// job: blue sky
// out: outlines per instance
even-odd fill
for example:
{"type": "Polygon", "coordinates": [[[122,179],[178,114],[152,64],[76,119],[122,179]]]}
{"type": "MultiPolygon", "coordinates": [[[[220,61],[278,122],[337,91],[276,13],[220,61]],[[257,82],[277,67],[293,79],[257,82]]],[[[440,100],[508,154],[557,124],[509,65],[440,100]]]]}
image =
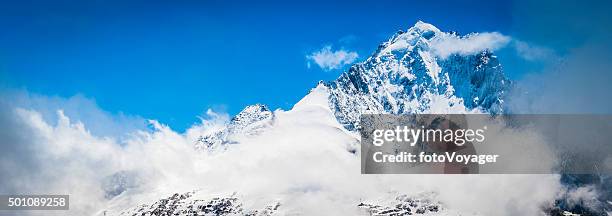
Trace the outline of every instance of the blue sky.
{"type": "MultiPolygon", "coordinates": [[[[104,110],[158,120],[178,130],[183,130],[198,121],[197,117],[210,107],[235,114],[248,104],[263,103],[273,108],[288,109],[321,80],[333,80],[341,73],[343,69],[323,70],[318,67],[307,67],[307,56],[327,45],[356,52],[361,60],[366,57],[397,30],[410,28],[417,20],[426,21],[445,31],[453,30],[463,34],[473,32],[499,32],[506,35],[521,35],[523,40],[529,40],[531,35],[522,35],[517,26],[516,3],[501,1],[441,1],[416,3],[404,1],[373,1],[269,2],[265,3],[214,1],[3,1],[0,10],[0,28],[4,29],[0,37],[0,86],[4,89],[22,89],[39,94],[68,97],[79,94],[92,99],[104,110]]],[[[510,78],[519,79],[526,71],[537,70],[540,64],[521,60],[513,52],[501,50],[499,54],[510,78]]]]}

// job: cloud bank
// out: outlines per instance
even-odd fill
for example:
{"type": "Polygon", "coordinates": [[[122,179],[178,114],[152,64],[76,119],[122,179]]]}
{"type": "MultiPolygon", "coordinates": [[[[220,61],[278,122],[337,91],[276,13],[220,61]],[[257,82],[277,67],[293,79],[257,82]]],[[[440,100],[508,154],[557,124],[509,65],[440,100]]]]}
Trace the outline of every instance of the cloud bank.
{"type": "Polygon", "coordinates": [[[5,91],[0,91],[0,95],[3,99],[2,101],[13,107],[29,108],[38,111],[46,122],[56,122],[58,119],[57,111],[62,110],[64,114],[71,117],[73,121],[79,121],[88,126],[88,130],[93,134],[99,136],[120,137],[134,131],[147,129],[147,123],[145,119],[139,116],[133,115],[127,115],[123,113],[111,113],[100,108],[94,99],[78,94],[67,98],[56,96],[49,96],[32,93],[25,90],[7,90],[5,91]]]}
{"type": "Polygon", "coordinates": [[[165,196],[200,189],[205,196],[227,195],[237,192],[245,202],[245,209],[280,200],[282,207],[279,214],[315,214],[323,212],[330,214],[362,214],[356,206],[361,201],[372,200],[398,193],[412,195],[435,190],[446,207],[459,211],[480,213],[486,215],[534,215],[545,205],[556,197],[560,187],[558,175],[467,175],[463,176],[427,175],[390,175],[376,176],[360,175],[360,156],[347,151],[348,147],[359,143],[355,136],[342,130],[332,113],[324,107],[327,96],[316,91],[289,111],[275,110],[274,126],[258,136],[237,138],[239,145],[232,145],[226,151],[214,153],[195,151],[193,146],[198,135],[227,121],[227,115],[208,112],[210,116],[184,133],[179,133],[156,121],[149,121],[150,130],[136,130],[120,142],[116,137],[92,135],[88,125],[70,118],[65,112],[55,110],[56,120],[45,120],[40,111],[29,107],[16,107],[2,99],[0,123],[6,130],[1,131],[0,172],[0,193],[71,194],[71,209],[68,215],[89,215],[106,211],[109,216],[123,209],[153,202],[165,196]],[[109,180],[118,176],[127,180],[124,186],[108,185],[109,180]]]}

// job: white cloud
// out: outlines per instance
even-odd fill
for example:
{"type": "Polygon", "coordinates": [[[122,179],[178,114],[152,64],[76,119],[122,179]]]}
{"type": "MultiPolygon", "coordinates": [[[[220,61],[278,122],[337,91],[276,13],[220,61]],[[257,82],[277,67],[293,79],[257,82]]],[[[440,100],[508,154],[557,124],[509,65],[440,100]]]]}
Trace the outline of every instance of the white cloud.
{"type": "Polygon", "coordinates": [[[556,58],[556,55],[554,51],[548,48],[535,45],[522,41],[518,40],[514,39],[516,40],[513,40],[514,47],[518,55],[522,58],[526,60],[534,61],[539,60],[543,60],[552,59],[556,58]]]}
{"type": "Polygon", "coordinates": [[[467,55],[475,54],[484,50],[489,50],[494,51],[508,46],[514,50],[518,56],[526,60],[531,61],[551,60],[557,58],[556,54],[552,49],[528,43],[497,32],[485,32],[481,33],[475,33],[463,37],[447,34],[443,34],[432,40],[430,47],[437,56],[444,58],[454,54],[467,55]]]}
{"type": "MultiPolygon", "coordinates": [[[[355,52],[342,49],[333,51],[331,46],[325,46],[320,50],[313,53],[307,56],[307,59],[313,61],[320,67],[325,70],[329,70],[341,68],[342,66],[353,63],[358,57],[358,54],[355,52]]],[[[310,67],[310,63],[307,63],[308,67],[310,67]]]]}
{"type": "Polygon", "coordinates": [[[511,38],[497,32],[485,32],[483,33],[477,33],[468,35],[464,37],[459,37],[454,35],[446,34],[436,38],[431,42],[430,47],[436,55],[445,58],[453,54],[468,55],[477,53],[486,50],[494,51],[507,45],[511,40],[511,38]]]}
{"type": "Polygon", "coordinates": [[[142,130],[147,128],[147,124],[145,119],[139,116],[124,114],[120,112],[116,113],[111,113],[101,109],[97,104],[95,100],[79,94],[66,98],[55,96],[47,96],[33,93],[23,90],[17,90],[15,91],[6,91],[0,92],[0,97],[3,97],[6,101],[10,101],[12,106],[37,110],[45,121],[50,122],[54,122],[58,120],[57,110],[61,110],[74,121],[78,121],[89,126],[88,128],[92,134],[102,136],[121,136],[137,130],[142,130]]]}
{"type": "Polygon", "coordinates": [[[199,189],[212,196],[237,192],[244,197],[245,205],[254,205],[278,200],[282,203],[281,215],[299,212],[307,215],[320,213],[357,215],[361,213],[356,206],[360,201],[384,196],[390,191],[397,191],[411,195],[426,190],[438,191],[440,200],[450,208],[478,212],[488,215],[505,212],[509,215],[536,215],[542,203],[553,200],[560,187],[557,175],[466,175],[458,176],[436,175],[389,175],[373,176],[361,175],[359,171],[360,157],[347,151],[347,145],[358,145],[358,139],[342,130],[332,113],[320,104],[326,104],[327,95],[319,91],[315,91],[289,111],[276,110],[275,126],[259,136],[242,138],[239,145],[233,145],[226,151],[211,155],[195,151],[193,145],[197,134],[228,120],[226,115],[208,112],[209,118],[184,133],[178,133],[155,121],[151,121],[153,131],[138,131],[121,146],[114,139],[93,135],[87,130],[90,126],[72,120],[62,112],[57,112],[57,122],[46,121],[38,111],[30,109],[15,109],[0,102],[0,124],[8,130],[0,132],[2,142],[0,154],[0,192],[71,194],[71,206],[68,215],[88,215],[105,210],[111,215],[117,210],[150,202],[172,193],[178,193],[199,189]],[[108,176],[125,171],[134,174],[137,184],[117,200],[108,200],[101,185],[108,176]],[[500,191],[505,196],[491,196],[491,191],[500,191]]]}

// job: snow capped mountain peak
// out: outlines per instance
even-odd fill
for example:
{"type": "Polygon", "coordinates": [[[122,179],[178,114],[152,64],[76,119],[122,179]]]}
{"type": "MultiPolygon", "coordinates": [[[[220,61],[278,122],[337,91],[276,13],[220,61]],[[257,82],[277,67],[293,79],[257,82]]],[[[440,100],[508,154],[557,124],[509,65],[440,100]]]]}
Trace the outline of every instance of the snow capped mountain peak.
{"type": "Polygon", "coordinates": [[[420,20],[416,22],[414,26],[409,29],[408,32],[414,32],[412,31],[422,34],[438,33],[441,32],[439,29],[431,24],[423,22],[423,21],[420,20]]]}
{"type": "Polygon", "coordinates": [[[334,112],[339,122],[349,130],[358,129],[360,115],[366,113],[387,113],[392,114],[415,113],[462,113],[477,112],[498,113],[502,111],[503,96],[510,83],[504,75],[501,65],[491,51],[485,49],[475,54],[454,54],[444,58],[438,56],[430,47],[432,42],[447,37],[459,37],[452,33],[446,33],[441,31],[433,25],[419,21],[405,33],[401,31],[394,35],[387,41],[380,45],[374,54],[362,62],[354,65],[336,80],[326,83],[330,92],[330,107],[334,112]]]}
{"type": "Polygon", "coordinates": [[[200,136],[196,142],[195,147],[197,149],[215,149],[229,144],[236,143],[241,136],[252,136],[257,135],[272,124],[274,117],[274,113],[266,106],[262,104],[256,104],[245,107],[242,111],[232,118],[228,124],[209,134],[200,136]]]}
{"type": "Polygon", "coordinates": [[[256,124],[266,120],[270,120],[273,118],[273,114],[268,107],[262,104],[256,104],[254,105],[250,105],[246,107],[238,114],[233,118],[232,117],[231,123],[233,127],[233,130],[243,130],[249,127],[255,126],[256,124]]]}
{"type": "Polygon", "coordinates": [[[429,50],[429,41],[441,34],[445,34],[436,27],[430,24],[420,21],[418,21],[414,26],[410,28],[405,32],[401,30],[395,34],[386,42],[380,45],[378,49],[372,57],[378,57],[387,55],[391,54],[392,55],[396,52],[408,52],[414,50],[416,46],[425,50],[429,50]]]}

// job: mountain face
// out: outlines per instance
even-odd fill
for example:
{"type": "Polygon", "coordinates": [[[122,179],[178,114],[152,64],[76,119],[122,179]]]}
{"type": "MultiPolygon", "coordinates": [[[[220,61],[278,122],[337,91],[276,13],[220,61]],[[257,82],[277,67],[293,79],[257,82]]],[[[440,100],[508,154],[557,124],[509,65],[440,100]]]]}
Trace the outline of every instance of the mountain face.
{"type": "Polygon", "coordinates": [[[339,122],[350,130],[357,129],[360,114],[367,113],[390,114],[415,113],[451,113],[474,109],[486,113],[497,113],[502,112],[503,96],[510,83],[505,77],[502,68],[496,57],[492,52],[485,50],[474,55],[452,55],[445,58],[437,57],[432,50],[431,43],[446,37],[461,37],[451,33],[443,33],[434,26],[419,21],[417,24],[406,32],[400,31],[387,41],[379,46],[375,53],[363,62],[354,65],[336,80],[324,84],[330,88],[329,102],[339,122]]]}

